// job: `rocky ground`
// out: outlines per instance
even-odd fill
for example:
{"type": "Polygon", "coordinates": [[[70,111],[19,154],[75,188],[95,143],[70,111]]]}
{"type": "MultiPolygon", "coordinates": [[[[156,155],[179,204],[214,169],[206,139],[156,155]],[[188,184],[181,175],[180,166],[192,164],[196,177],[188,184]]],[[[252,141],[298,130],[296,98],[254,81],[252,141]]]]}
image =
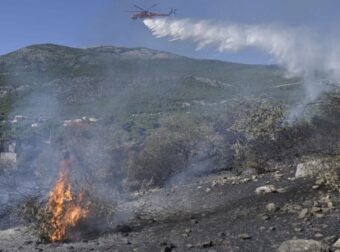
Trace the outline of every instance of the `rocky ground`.
{"type": "Polygon", "coordinates": [[[188,184],[156,190],[148,193],[118,207],[118,211],[120,215],[130,216],[129,220],[114,232],[109,232],[90,237],[85,237],[75,242],[48,244],[39,243],[34,235],[25,227],[18,227],[6,230],[0,231],[0,252],[19,251],[194,251],[281,251],[336,251],[336,246],[340,246],[338,239],[340,238],[340,198],[339,193],[329,192],[324,188],[315,186],[313,178],[294,178],[295,169],[286,168],[259,176],[253,175],[236,177],[226,173],[221,173],[196,179],[188,184]]]}

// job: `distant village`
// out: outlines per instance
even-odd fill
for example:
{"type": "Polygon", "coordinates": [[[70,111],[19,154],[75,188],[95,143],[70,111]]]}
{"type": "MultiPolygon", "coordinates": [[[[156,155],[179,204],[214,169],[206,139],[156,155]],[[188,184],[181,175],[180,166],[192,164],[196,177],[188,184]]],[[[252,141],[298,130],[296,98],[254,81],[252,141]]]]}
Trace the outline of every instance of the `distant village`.
{"type": "MultiPolygon", "coordinates": [[[[10,127],[17,125],[26,125],[26,127],[34,128],[38,128],[42,126],[48,119],[41,116],[36,118],[32,118],[25,116],[21,115],[7,116],[3,114],[0,114],[0,122],[2,125],[6,125],[10,127]]],[[[16,139],[12,139],[5,136],[0,135],[0,163],[6,163],[15,164],[17,161],[17,150],[18,144],[16,139]]],[[[94,117],[88,117],[84,116],[84,117],[74,119],[64,120],[60,122],[63,127],[80,126],[86,124],[97,123],[98,119],[94,117]]],[[[46,145],[50,143],[50,141],[45,141],[46,145]]]]}

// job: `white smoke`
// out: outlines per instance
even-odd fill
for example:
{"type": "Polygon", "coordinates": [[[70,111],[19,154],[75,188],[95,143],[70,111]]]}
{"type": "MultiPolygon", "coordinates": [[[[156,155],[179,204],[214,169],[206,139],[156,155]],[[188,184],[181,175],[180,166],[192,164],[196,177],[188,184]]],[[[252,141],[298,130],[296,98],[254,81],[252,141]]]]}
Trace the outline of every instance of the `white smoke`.
{"type": "Polygon", "coordinates": [[[169,37],[172,41],[179,40],[186,40],[196,43],[198,49],[210,46],[215,47],[221,52],[228,51],[237,51],[249,47],[253,47],[261,50],[267,53],[273,57],[279,65],[286,69],[287,73],[291,76],[303,77],[306,90],[306,102],[317,98],[323,89],[323,83],[326,78],[328,82],[337,83],[340,78],[340,43],[334,39],[326,38],[314,33],[309,30],[300,28],[292,28],[275,25],[247,25],[231,23],[219,23],[208,21],[196,21],[188,19],[173,20],[167,19],[145,19],[144,23],[152,32],[157,37],[169,37]]]}

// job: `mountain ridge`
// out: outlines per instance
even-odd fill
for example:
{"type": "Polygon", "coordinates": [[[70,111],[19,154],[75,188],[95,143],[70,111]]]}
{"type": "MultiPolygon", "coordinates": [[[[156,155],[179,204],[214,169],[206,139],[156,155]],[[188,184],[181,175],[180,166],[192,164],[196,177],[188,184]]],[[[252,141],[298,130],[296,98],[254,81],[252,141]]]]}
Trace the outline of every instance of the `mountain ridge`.
{"type": "Polygon", "coordinates": [[[261,66],[273,68],[279,68],[279,66],[272,64],[255,64],[243,63],[213,59],[195,58],[184,56],[166,51],[159,50],[142,47],[131,47],[133,48],[119,46],[109,45],[100,45],[84,47],[73,47],[64,45],[49,43],[42,43],[40,44],[34,44],[20,48],[11,52],[0,55],[0,60],[5,57],[9,57],[16,54],[26,53],[39,50],[52,50],[54,49],[53,53],[55,54],[57,50],[65,50],[63,51],[73,50],[87,52],[85,51],[91,52],[114,53],[119,54],[123,54],[127,52],[132,52],[139,51],[147,53],[154,55],[160,54],[169,56],[169,58],[184,58],[194,60],[212,62],[220,62],[229,64],[249,66],[261,66]]]}

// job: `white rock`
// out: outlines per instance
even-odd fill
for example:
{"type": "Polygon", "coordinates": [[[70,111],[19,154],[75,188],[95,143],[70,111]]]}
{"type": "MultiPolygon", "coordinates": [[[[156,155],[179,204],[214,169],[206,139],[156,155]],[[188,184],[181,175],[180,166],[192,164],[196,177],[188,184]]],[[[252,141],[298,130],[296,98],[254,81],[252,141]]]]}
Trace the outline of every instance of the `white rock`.
{"type": "Polygon", "coordinates": [[[296,178],[300,178],[304,177],[311,176],[318,174],[320,171],[329,169],[330,167],[328,163],[320,159],[313,159],[315,160],[311,160],[298,164],[296,170],[295,176],[296,178]]]}
{"type": "Polygon", "coordinates": [[[91,122],[97,122],[99,120],[97,118],[91,117],[87,119],[91,122]]]}
{"type": "Polygon", "coordinates": [[[283,193],[287,192],[287,188],[278,188],[277,191],[279,193],[283,193]]]}
{"type": "Polygon", "coordinates": [[[340,249],[340,237],[333,245],[333,247],[337,248],[335,249],[340,249]]]}
{"type": "Polygon", "coordinates": [[[267,186],[263,186],[256,188],[256,194],[260,195],[261,194],[265,194],[270,193],[277,192],[277,191],[274,185],[265,185],[267,186]]]}
{"type": "Polygon", "coordinates": [[[277,205],[276,207],[275,203],[269,203],[268,205],[267,203],[266,210],[270,212],[275,212],[277,209],[277,205]]]}
{"type": "Polygon", "coordinates": [[[302,219],[306,217],[308,213],[308,208],[305,208],[301,210],[299,214],[298,218],[302,219]]]}

